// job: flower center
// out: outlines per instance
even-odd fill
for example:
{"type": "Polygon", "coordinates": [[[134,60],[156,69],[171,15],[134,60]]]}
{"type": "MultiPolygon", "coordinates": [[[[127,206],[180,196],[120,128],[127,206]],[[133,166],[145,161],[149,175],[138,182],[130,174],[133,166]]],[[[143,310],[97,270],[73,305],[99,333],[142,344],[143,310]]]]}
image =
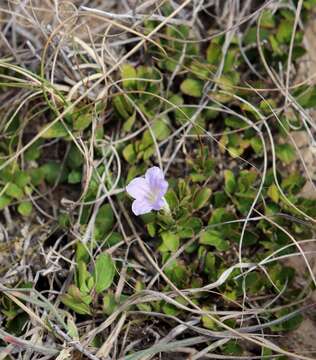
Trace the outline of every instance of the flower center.
{"type": "Polygon", "coordinates": [[[151,191],[147,196],[147,200],[151,203],[155,203],[157,200],[158,195],[155,191],[151,191]]]}

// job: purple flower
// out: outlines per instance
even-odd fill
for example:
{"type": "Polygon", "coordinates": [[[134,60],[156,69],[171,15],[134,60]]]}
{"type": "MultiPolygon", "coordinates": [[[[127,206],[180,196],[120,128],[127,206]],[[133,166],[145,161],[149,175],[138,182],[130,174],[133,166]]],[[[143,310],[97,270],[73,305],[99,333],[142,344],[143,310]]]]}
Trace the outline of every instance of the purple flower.
{"type": "Polygon", "coordinates": [[[132,180],[128,185],[126,189],[129,195],[135,199],[132,205],[132,210],[135,215],[140,215],[145,214],[153,210],[157,211],[165,207],[166,203],[164,196],[168,188],[168,182],[164,179],[164,175],[161,169],[157,167],[152,167],[146,171],[145,177],[138,177],[132,180]]]}

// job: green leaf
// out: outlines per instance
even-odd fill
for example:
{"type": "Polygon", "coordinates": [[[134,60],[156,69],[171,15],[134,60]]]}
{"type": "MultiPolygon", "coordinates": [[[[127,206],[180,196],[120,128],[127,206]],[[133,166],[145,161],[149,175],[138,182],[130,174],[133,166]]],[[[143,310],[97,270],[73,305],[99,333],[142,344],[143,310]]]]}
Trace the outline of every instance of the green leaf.
{"type": "Polygon", "coordinates": [[[107,244],[110,248],[111,247],[117,244],[123,240],[123,238],[121,234],[117,232],[113,232],[109,235],[111,236],[107,236],[107,244]]]}
{"type": "Polygon", "coordinates": [[[129,101],[125,99],[124,95],[115,95],[112,101],[114,108],[121,117],[126,120],[130,117],[133,111],[133,110],[129,101]]]}
{"type": "Polygon", "coordinates": [[[127,132],[130,132],[135,122],[136,118],[136,111],[134,111],[132,115],[124,122],[123,126],[123,130],[127,132]]]}
{"type": "Polygon", "coordinates": [[[41,137],[44,138],[48,139],[53,138],[60,138],[64,137],[68,135],[68,133],[64,125],[59,121],[56,123],[55,123],[51,126],[43,133],[41,137]]]}
{"type": "Polygon", "coordinates": [[[61,175],[61,173],[62,169],[60,164],[55,162],[48,162],[42,166],[41,169],[43,172],[44,176],[48,183],[53,185],[58,179],[61,175]]]}
{"type": "Polygon", "coordinates": [[[15,184],[19,186],[20,188],[24,188],[31,180],[31,177],[24,171],[19,171],[14,174],[14,180],[15,184]]]}
{"type": "Polygon", "coordinates": [[[101,206],[98,213],[96,217],[95,226],[96,231],[97,229],[97,234],[96,239],[100,240],[112,229],[114,221],[114,216],[113,211],[110,204],[106,204],[102,206],[101,206]]]}
{"type": "Polygon", "coordinates": [[[195,217],[191,216],[190,218],[186,218],[178,223],[179,226],[182,230],[191,229],[193,233],[199,233],[202,227],[202,221],[199,217],[195,217]]]}
{"type": "Polygon", "coordinates": [[[3,181],[1,182],[6,184],[14,181],[16,172],[12,169],[6,168],[1,171],[0,172],[0,179],[3,181]]]}
{"type": "Polygon", "coordinates": [[[214,65],[218,64],[222,55],[222,50],[220,45],[216,43],[212,42],[208,47],[207,49],[206,56],[208,63],[214,65]]]}
{"type": "MultiPolygon", "coordinates": [[[[208,316],[207,315],[203,315],[202,317],[202,321],[203,327],[211,330],[215,330],[218,329],[217,323],[214,320],[208,316]]],[[[203,309],[206,310],[210,310],[208,309],[203,309]]]]}
{"type": "Polygon", "coordinates": [[[183,97],[179,94],[172,94],[168,100],[169,100],[169,103],[166,103],[165,105],[167,109],[170,109],[175,110],[177,106],[180,107],[183,105],[183,97]]]}
{"type": "Polygon", "coordinates": [[[207,203],[209,200],[212,193],[212,190],[209,188],[203,188],[198,191],[193,201],[193,208],[196,209],[200,209],[204,207],[207,203]]]}
{"type": "Polygon", "coordinates": [[[131,89],[135,87],[136,85],[136,81],[137,75],[135,67],[129,64],[123,64],[121,67],[121,75],[123,82],[123,87],[126,89],[131,89]]]}
{"type": "Polygon", "coordinates": [[[293,21],[290,21],[286,19],[284,19],[280,24],[277,31],[276,36],[277,39],[279,43],[290,43],[291,38],[293,29],[293,21]]]}
{"type": "Polygon", "coordinates": [[[282,48],[278,42],[275,36],[274,35],[270,35],[269,37],[269,41],[273,52],[275,55],[282,55],[283,53],[282,48]]]}
{"type": "Polygon", "coordinates": [[[75,322],[70,314],[67,314],[67,333],[71,338],[75,340],[79,340],[79,333],[75,322]]]}
{"type": "Polygon", "coordinates": [[[197,77],[202,80],[207,80],[209,77],[211,73],[211,70],[213,70],[213,66],[195,61],[195,62],[191,64],[190,68],[192,73],[193,74],[197,77]]]}
{"type": "Polygon", "coordinates": [[[293,93],[298,103],[305,109],[316,107],[316,86],[307,86],[305,87],[303,86],[293,93]]]}
{"type": "Polygon", "coordinates": [[[178,250],[180,244],[180,240],[178,235],[172,232],[168,231],[161,233],[162,241],[163,239],[163,244],[169,251],[174,252],[178,250]]]}
{"type": "MultiPolygon", "coordinates": [[[[253,245],[258,242],[258,237],[256,233],[253,233],[249,231],[246,231],[244,235],[243,241],[243,245],[245,246],[249,246],[253,245]]],[[[239,244],[239,236],[237,241],[237,239],[235,239],[239,244]]]]}
{"type": "Polygon", "coordinates": [[[97,293],[100,293],[110,287],[113,281],[115,274],[115,266],[110,254],[106,253],[102,253],[97,257],[95,265],[95,269],[93,274],[95,282],[95,289],[97,293]]]}
{"type": "Polygon", "coordinates": [[[165,198],[171,210],[172,210],[176,209],[179,205],[179,200],[176,193],[173,189],[169,189],[165,196],[165,198]]]}
{"type": "Polygon", "coordinates": [[[250,272],[245,278],[243,281],[245,281],[244,284],[246,289],[252,294],[258,294],[263,285],[263,283],[259,274],[255,272],[250,272]]]}
{"type": "Polygon", "coordinates": [[[98,140],[103,140],[104,138],[104,126],[102,124],[98,124],[95,129],[95,139],[98,140]]]}
{"type": "MultiPolygon", "coordinates": [[[[270,328],[273,332],[288,331],[292,331],[298,328],[301,324],[304,319],[304,318],[301,314],[297,314],[292,317],[278,324],[271,326],[270,328]]],[[[283,309],[276,313],[277,317],[282,317],[291,314],[292,310],[294,309],[286,308],[288,309],[283,309]]]]}
{"type": "Polygon", "coordinates": [[[225,125],[230,127],[234,129],[241,129],[246,127],[247,125],[245,121],[241,119],[234,117],[226,117],[225,120],[225,125]]]}
{"type": "Polygon", "coordinates": [[[208,274],[214,274],[212,273],[216,272],[216,260],[215,256],[212,252],[208,252],[206,255],[205,260],[205,266],[204,271],[208,274]]]}
{"type": "Polygon", "coordinates": [[[261,139],[258,137],[252,137],[250,140],[250,144],[253,149],[257,155],[261,155],[263,150],[263,147],[261,139]]]}
{"type": "Polygon", "coordinates": [[[162,310],[166,315],[173,316],[177,316],[179,314],[179,310],[174,305],[167,303],[166,303],[162,306],[162,310]]]}
{"type": "Polygon", "coordinates": [[[114,295],[110,293],[108,294],[106,294],[103,298],[103,308],[102,306],[103,311],[106,315],[110,315],[116,310],[117,306],[114,295]]]}
{"type": "Polygon", "coordinates": [[[193,79],[186,79],[181,83],[180,88],[182,92],[183,93],[190,96],[195,97],[201,97],[203,92],[203,84],[201,81],[193,79]]]}
{"type": "Polygon", "coordinates": [[[144,214],[141,216],[143,222],[145,223],[143,224],[155,223],[156,217],[156,216],[155,212],[152,212],[144,214]]]}
{"type": "MultiPolygon", "coordinates": [[[[150,312],[152,310],[150,305],[149,304],[141,303],[136,305],[139,310],[142,311],[150,312]]],[[[135,286],[135,291],[138,292],[139,292],[145,289],[145,285],[142,281],[138,280],[137,279],[135,286]]]]}
{"type": "Polygon", "coordinates": [[[242,347],[237,343],[236,344],[235,340],[231,340],[225,344],[222,349],[222,352],[227,355],[241,355],[243,351],[242,347]]]}
{"type": "Polygon", "coordinates": [[[77,244],[76,253],[76,262],[79,263],[81,261],[88,263],[89,259],[90,259],[89,252],[88,252],[86,247],[82,242],[78,242],[77,244]]]}
{"type": "Polygon", "coordinates": [[[10,197],[3,195],[1,195],[0,198],[0,210],[4,209],[4,208],[10,204],[12,199],[10,197]]]}
{"type": "Polygon", "coordinates": [[[42,168],[31,168],[29,171],[29,172],[31,179],[32,184],[36,186],[40,185],[43,181],[45,176],[44,172],[42,168]]]}
{"type": "Polygon", "coordinates": [[[269,10],[264,10],[262,13],[261,21],[261,25],[262,27],[270,29],[275,27],[275,17],[273,13],[269,10]]]}
{"type": "Polygon", "coordinates": [[[150,159],[150,158],[154,153],[155,151],[154,146],[151,146],[149,147],[144,151],[143,156],[143,160],[145,161],[149,159],[150,159]]]}
{"type": "Polygon", "coordinates": [[[286,321],[282,324],[284,331],[292,331],[296,329],[300,326],[304,319],[303,315],[301,314],[297,314],[297,315],[290,319],[286,321]]]}
{"type": "Polygon", "coordinates": [[[304,178],[299,171],[294,171],[296,172],[292,172],[287,178],[283,179],[281,184],[281,188],[293,194],[295,194],[301,190],[305,183],[305,179],[304,178]]]}
{"type": "Polygon", "coordinates": [[[209,245],[213,246],[219,251],[225,251],[229,249],[229,245],[228,241],[224,240],[221,236],[220,232],[215,230],[206,230],[201,233],[199,241],[201,245],[209,245]]]}
{"type": "Polygon", "coordinates": [[[137,159],[137,155],[134,144],[130,143],[123,149],[123,156],[126,161],[131,164],[135,163],[137,159]]]}
{"type": "Polygon", "coordinates": [[[307,52],[307,51],[304,47],[300,46],[294,46],[293,50],[293,54],[292,57],[293,61],[297,61],[300,57],[304,56],[307,52]]]}
{"type": "Polygon", "coordinates": [[[232,158],[236,158],[242,155],[244,151],[244,149],[243,148],[239,148],[229,147],[228,150],[229,154],[232,158]]]}
{"type": "Polygon", "coordinates": [[[19,213],[23,216],[27,217],[28,216],[32,213],[33,206],[31,202],[27,201],[19,204],[17,209],[19,213]]]}
{"type": "MultiPolygon", "coordinates": [[[[244,170],[240,172],[238,182],[238,190],[243,193],[246,193],[254,183],[256,181],[257,177],[257,176],[256,172],[252,171],[244,170]]],[[[250,194],[246,196],[250,198],[250,199],[253,198],[253,194],[251,192],[250,194]]]]}
{"type": "Polygon", "coordinates": [[[57,180],[61,181],[66,180],[65,177],[66,173],[63,170],[62,165],[56,162],[52,161],[50,161],[42,166],[41,169],[44,175],[45,179],[49,184],[54,185],[57,180]]]}
{"type": "Polygon", "coordinates": [[[313,8],[316,4],[316,0],[306,0],[303,2],[303,6],[307,9],[310,10],[314,9],[313,8]]]}
{"type": "Polygon", "coordinates": [[[289,164],[296,159],[296,153],[294,147],[289,144],[278,144],[280,145],[276,145],[275,149],[277,158],[286,164],[289,164]]]}
{"type": "Polygon", "coordinates": [[[279,199],[279,192],[277,186],[274,184],[273,184],[268,188],[267,195],[276,203],[278,203],[279,199]]]}
{"type": "MultiPolygon", "coordinates": [[[[243,39],[243,41],[245,45],[249,45],[257,42],[257,26],[254,26],[250,28],[244,36],[243,39]]],[[[267,39],[269,35],[269,31],[266,29],[261,28],[259,31],[259,37],[261,41],[265,40],[267,39]]]]}
{"type": "Polygon", "coordinates": [[[29,161],[36,160],[40,157],[41,153],[42,150],[40,146],[43,141],[42,139],[41,139],[37,141],[27,149],[24,156],[24,160],[29,161]]]}
{"type": "Polygon", "coordinates": [[[147,230],[150,237],[154,237],[156,233],[156,225],[154,223],[151,223],[147,224],[147,230]]]}
{"type": "Polygon", "coordinates": [[[72,170],[68,175],[68,183],[71,184],[76,184],[80,183],[82,179],[82,175],[81,171],[76,170],[72,170]]]}
{"type": "Polygon", "coordinates": [[[234,193],[236,189],[236,180],[234,175],[232,171],[230,170],[225,170],[224,174],[225,182],[225,190],[229,193],[234,193]]]}
{"type": "Polygon", "coordinates": [[[85,304],[89,305],[92,301],[92,297],[88,294],[82,293],[79,289],[79,288],[74,285],[70,285],[68,290],[68,294],[76,300],[76,301],[85,303],[85,304]]]}
{"type": "Polygon", "coordinates": [[[12,197],[16,199],[20,199],[22,198],[24,194],[22,189],[15,184],[13,183],[9,183],[5,192],[6,194],[7,195],[12,197]]]}
{"type": "Polygon", "coordinates": [[[261,101],[259,106],[261,110],[262,110],[264,114],[271,114],[271,109],[275,109],[276,107],[276,103],[274,99],[265,99],[261,101]]]}
{"type": "Polygon", "coordinates": [[[233,77],[226,74],[225,76],[221,76],[221,77],[217,79],[217,82],[219,89],[223,90],[227,93],[225,94],[221,93],[223,92],[218,91],[211,95],[219,102],[225,103],[233,99],[232,95],[230,94],[234,94],[237,91],[234,87],[238,81],[238,79],[234,79],[233,77]]]}
{"type": "Polygon", "coordinates": [[[91,124],[92,120],[92,115],[89,113],[83,113],[76,117],[73,121],[73,126],[74,130],[81,131],[86,129],[91,124]]]}
{"type": "Polygon", "coordinates": [[[157,139],[157,140],[161,141],[167,138],[170,134],[170,129],[167,123],[168,123],[168,119],[166,122],[166,118],[161,118],[159,119],[154,121],[151,126],[152,128],[152,130],[155,135],[157,139]]]}
{"type": "Polygon", "coordinates": [[[63,303],[65,305],[76,312],[76,313],[84,315],[91,315],[91,313],[89,305],[91,303],[92,299],[91,295],[81,293],[79,289],[74,285],[70,285],[67,294],[61,296],[61,300],[63,303]]]}
{"type": "MultiPolygon", "coordinates": [[[[226,73],[230,71],[232,70],[230,69],[236,68],[238,64],[237,62],[239,57],[239,54],[237,49],[229,49],[226,54],[225,58],[223,71],[226,73]]],[[[235,73],[239,75],[237,72],[235,73]]]]}
{"type": "Polygon", "coordinates": [[[83,302],[78,301],[68,294],[64,294],[66,295],[62,295],[61,298],[62,303],[77,313],[83,315],[91,315],[91,313],[89,305],[88,305],[83,302]]]}
{"type": "Polygon", "coordinates": [[[78,277],[78,284],[79,288],[82,293],[87,293],[89,292],[89,288],[87,286],[87,282],[88,280],[91,276],[89,272],[87,270],[87,264],[83,261],[79,261],[77,265],[78,277]]]}
{"type": "Polygon", "coordinates": [[[6,316],[7,317],[6,326],[5,326],[7,331],[10,333],[15,335],[16,336],[22,335],[26,325],[29,320],[29,316],[25,313],[17,313],[16,316],[12,317],[6,316]]]}
{"type": "Polygon", "coordinates": [[[165,272],[168,277],[171,281],[175,283],[175,285],[179,287],[183,287],[186,283],[188,279],[188,267],[186,267],[183,263],[178,260],[174,261],[172,261],[172,262],[169,266],[165,268],[165,272]]]}

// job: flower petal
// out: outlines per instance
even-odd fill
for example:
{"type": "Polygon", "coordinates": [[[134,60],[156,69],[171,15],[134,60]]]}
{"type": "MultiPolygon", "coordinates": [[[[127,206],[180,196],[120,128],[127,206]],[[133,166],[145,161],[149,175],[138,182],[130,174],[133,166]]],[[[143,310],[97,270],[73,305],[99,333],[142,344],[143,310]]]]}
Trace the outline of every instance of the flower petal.
{"type": "Polygon", "coordinates": [[[135,199],[142,199],[149,196],[151,192],[151,190],[147,181],[143,178],[139,177],[134,179],[127,185],[126,190],[129,195],[135,199]]]}
{"type": "Polygon", "coordinates": [[[145,200],[146,199],[140,199],[142,200],[136,199],[132,204],[132,210],[133,212],[136,216],[141,215],[148,213],[153,210],[152,205],[150,202],[145,200]]]}
{"type": "Polygon", "coordinates": [[[165,199],[163,198],[159,198],[156,202],[152,204],[153,211],[154,210],[158,211],[161,210],[165,205],[165,199]]]}
{"type": "Polygon", "coordinates": [[[153,183],[153,185],[158,181],[164,180],[164,174],[162,170],[158,167],[154,166],[147,170],[145,176],[146,179],[150,184],[153,183]]]}
{"type": "Polygon", "coordinates": [[[157,192],[159,196],[159,197],[163,197],[166,193],[168,188],[168,182],[164,180],[162,181],[161,181],[157,190],[157,192]]]}
{"type": "Polygon", "coordinates": [[[156,194],[157,197],[163,197],[166,192],[168,188],[168,183],[164,178],[164,174],[162,170],[158,167],[153,167],[149,169],[148,169],[145,175],[145,179],[147,180],[152,192],[156,194]]]}

